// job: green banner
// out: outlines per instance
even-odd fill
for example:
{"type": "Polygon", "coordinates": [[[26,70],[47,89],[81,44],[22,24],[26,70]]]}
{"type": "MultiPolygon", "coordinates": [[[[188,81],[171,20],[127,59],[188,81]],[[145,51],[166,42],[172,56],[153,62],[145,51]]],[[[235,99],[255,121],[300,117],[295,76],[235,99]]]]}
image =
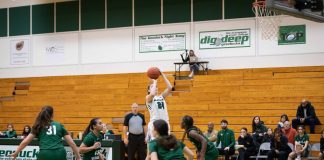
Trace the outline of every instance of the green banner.
{"type": "Polygon", "coordinates": [[[304,25],[291,25],[289,26],[280,26],[279,33],[278,45],[282,45],[299,44],[306,44],[306,26],[304,25]]]}

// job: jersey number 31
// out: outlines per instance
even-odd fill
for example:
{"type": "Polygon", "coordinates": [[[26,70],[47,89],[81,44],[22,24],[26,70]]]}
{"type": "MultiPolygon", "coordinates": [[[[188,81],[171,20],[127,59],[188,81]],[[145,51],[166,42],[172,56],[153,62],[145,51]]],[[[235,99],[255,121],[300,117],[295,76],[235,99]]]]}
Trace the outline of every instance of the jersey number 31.
{"type": "Polygon", "coordinates": [[[54,126],[49,126],[49,127],[46,133],[48,135],[56,135],[56,126],[52,125],[54,126]]]}

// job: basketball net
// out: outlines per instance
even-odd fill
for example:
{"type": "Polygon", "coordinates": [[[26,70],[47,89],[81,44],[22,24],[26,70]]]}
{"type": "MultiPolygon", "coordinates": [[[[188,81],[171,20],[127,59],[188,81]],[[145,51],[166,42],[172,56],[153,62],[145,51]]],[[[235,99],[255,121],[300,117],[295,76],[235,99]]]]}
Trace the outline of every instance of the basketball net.
{"type": "Polygon", "coordinates": [[[253,5],[252,9],[256,16],[256,20],[261,32],[261,38],[264,40],[278,40],[279,34],[279,27],[281,22],[281,18],[278,13],[267,8],[266,7],[266,0],[260,0],[258,1],[253,3],[253,5]]]}

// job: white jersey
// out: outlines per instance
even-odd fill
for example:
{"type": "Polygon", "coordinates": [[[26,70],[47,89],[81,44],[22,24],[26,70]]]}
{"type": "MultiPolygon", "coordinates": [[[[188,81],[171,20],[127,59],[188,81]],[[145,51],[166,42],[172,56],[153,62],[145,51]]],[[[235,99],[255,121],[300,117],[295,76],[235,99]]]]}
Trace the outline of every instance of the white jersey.
{"type": "Polygon", "coordinates": [[[152,122],[156,120],[161,119],[166,120],[164,121],[169,122],[169,119],[167,105],[165,100],[162,95],[158,96],[154,96],[151,103],[148,103],[146,104],[150,114],[150,121],[152,122]]]}

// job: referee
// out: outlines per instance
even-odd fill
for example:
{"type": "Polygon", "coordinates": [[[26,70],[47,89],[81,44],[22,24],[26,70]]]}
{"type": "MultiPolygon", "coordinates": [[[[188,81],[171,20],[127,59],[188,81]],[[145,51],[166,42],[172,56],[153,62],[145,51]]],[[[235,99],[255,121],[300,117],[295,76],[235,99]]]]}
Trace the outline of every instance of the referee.
{"type": "Polygon", "coordinates": [[[139,159],[140,160],[145,160],[146,158],[147,151],[146,150],[147,146],[145,142],[145,137],[147,130],[145,126],[146,124],[145,119],[143,114],[139,113],[138,112],[138,104],[134,103],[133,103],[131,107],[132,108],[132,112],[126,115],[124,121],[123,131],[124,137],[124,142],[127,147],[128,160],[135,160],[135,155],[136,151],[139,159]]]}

